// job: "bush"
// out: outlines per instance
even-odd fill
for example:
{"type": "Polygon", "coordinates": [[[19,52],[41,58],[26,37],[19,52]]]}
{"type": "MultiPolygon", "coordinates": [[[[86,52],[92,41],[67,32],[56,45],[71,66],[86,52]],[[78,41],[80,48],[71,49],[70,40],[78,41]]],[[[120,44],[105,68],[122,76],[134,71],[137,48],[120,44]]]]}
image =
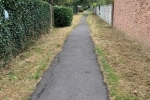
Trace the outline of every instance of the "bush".
{"type": "Polygon", "coordinates": [[[72,9],[67,7],[55,6],[54,9],[54,22],[56,27],[59,27],[70,26],[72,22],[73,17],[73,13],[72,9]]]}
{"type": "Polygon", "coordinates": [[[38,39],[42,33],[44,33],[48,32],[50,25],[50,4],[47,3],[40,0],[0,0],[0,67],[3,66],[8,63],[11,59],[11,58],[15,56],[21,52],[25,49],[26,49],[29,44],[29,41],[38,39]],[[9,16],[10,16],[9,20],[5,20],[4,17],[3,12],[5,8],[9,12],[9,16]]]}

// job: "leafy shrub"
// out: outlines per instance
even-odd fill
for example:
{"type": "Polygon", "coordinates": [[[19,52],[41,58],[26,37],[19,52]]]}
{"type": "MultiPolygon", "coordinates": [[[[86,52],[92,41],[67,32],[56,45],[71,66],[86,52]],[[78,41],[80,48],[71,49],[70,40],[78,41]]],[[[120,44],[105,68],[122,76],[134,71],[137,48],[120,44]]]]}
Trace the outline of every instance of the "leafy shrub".
{"type": "Polygon", "coordinates": [[[97,5],[97,3],[93,3],[92,6],[92,7],[96,7],[97,5]]]}
{"type": "Polygon", "coordinates": [[[29,43],[29,41],[38,39],[42,33],[44,33],[48,32],[50,25],[50,4],[47,3],[40,0],[0,0],[0,67],[3,66],[8,63],[11,59],[11,58],[15,56],[25,49],[26,49],[29,43]],[[9,13],[10,18],[7,20],[5,19],[3,13],[4,9],[6,9],[9,13]]]}
{"type": "Polygon", "coordinates": [[[97,5],[106,5],[111,4],[115,1],[113,0],[101,0],[97,2],[97,5]]]}
{"type": "Polygon", "coordinates": [[[70,26],[72,22],[73,16],[73,12],[71,8],[59,6],[55,6],[54,9],[54,22],[56,27],[59,27],[70,26]]]}

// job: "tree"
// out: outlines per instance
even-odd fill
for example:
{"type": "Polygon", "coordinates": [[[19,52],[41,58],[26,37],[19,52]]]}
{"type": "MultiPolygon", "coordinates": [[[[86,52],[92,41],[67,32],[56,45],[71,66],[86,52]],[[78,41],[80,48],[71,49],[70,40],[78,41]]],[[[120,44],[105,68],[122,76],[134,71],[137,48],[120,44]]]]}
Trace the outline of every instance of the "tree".
{"type": "Polygon", "coordinates": [[[42,0],[48,2],[51,4],[58,5],[63,5],[67,4],[78,3],[80,5],[89,5],[95,1],[96,0],[42,0]]]}
{"type": "Polygon", "coordinates": [[[72,4],[77,3],[79,5],[85,6],[89,6],[94,3],[98,4],[99,5],[103,5],[112,3],[114,0],[42,0],[48,2],[53,5],[61,5],[70,4],[74,3],[72,4]]]}
{"type": "Polygon", "coordinates": [[[113,3],[114,0],[96,0],[96,3],[99,5],[104,5],[113,3]]]}
{"type": "Polygon", "coordinates": [[[70,2],[72,0],[54,0],[54,3],[57,5],[64,5],[70,2]]]}
{"type": "Polygon", "coordinates": [[[53,4],[54,0],[42,0],[48,2],[51,4],[53,4]]]}
{"type": "Polygon", "coordinates": [[[72,1],[70,0],[42,0],[48,2],[53,5],[64,5],[72,1]]]}

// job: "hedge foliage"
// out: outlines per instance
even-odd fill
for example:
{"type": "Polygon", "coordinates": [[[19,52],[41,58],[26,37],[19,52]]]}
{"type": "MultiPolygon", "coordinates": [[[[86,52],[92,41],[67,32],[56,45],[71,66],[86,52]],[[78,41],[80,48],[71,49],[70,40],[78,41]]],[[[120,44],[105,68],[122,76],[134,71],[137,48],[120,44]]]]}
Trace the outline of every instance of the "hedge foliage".
{"type": "Polygon", "coordinates": [[[73,12],[71,8],[59,6],[54,6],[54,18],[55,18],[54,22],[56,27],[59,27],[70,26],[72,22],[73,18],[73,12]]]}
{"type": "Polygon", "coordinates": [[[27,48],[31,40],[35,40],[39,38],[42,33],[44,33],[48,32],[50,25],[50,4],[42,1],[43,0],[0,0],[0,67],[4,66],[6,64],[15,56],[27,48]],[[4,17],[4,9],[6,9],[9,13],[9,20],[6,20],[4,17]]]}

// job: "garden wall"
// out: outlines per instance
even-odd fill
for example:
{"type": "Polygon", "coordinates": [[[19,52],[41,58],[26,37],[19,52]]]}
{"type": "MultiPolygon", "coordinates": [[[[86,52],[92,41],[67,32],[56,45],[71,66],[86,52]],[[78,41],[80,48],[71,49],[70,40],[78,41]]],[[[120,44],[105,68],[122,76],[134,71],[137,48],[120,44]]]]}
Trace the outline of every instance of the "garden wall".
{"type": "Polygon", "coordinates": [[[114,0],[114,13],[113,22],[113,26],[122,32],[133,38],[137,40],[141,43],[145,45],[146,47],[150,48],[150,0],[114,0]]]}

